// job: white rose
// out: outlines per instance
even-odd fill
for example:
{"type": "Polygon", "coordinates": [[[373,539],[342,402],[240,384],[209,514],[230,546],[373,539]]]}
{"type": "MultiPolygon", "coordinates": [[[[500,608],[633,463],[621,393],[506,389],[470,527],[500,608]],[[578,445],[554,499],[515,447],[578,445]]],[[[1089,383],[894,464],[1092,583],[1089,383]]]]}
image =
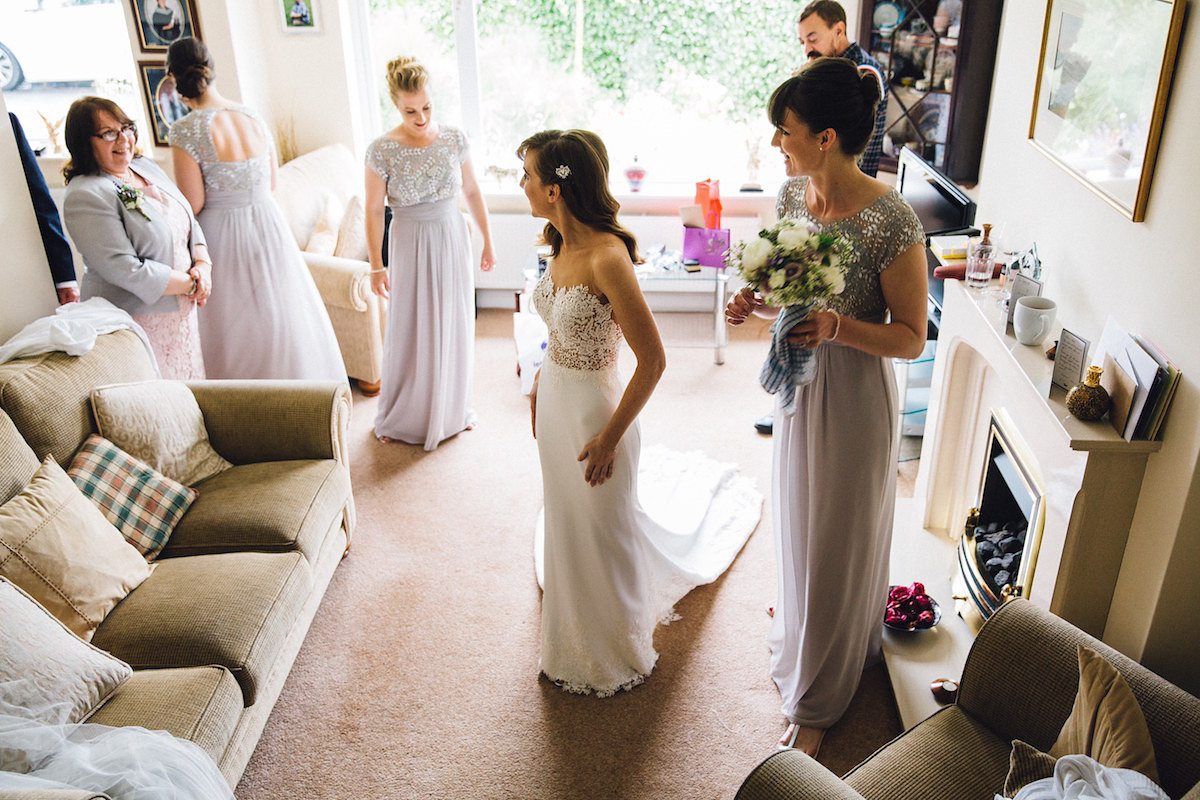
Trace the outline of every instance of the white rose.
{"type": "Polygon", "coordinates": [[[757,237],[746,245],[742,252],[741,261],[743,270],[751,273],[755,272],[763,267],[773,247],[771,242],[761,237],[757,237]]]}
{"type": "Polygon", "coordinates": [[[768,287],[772,290],[778,289],[783,286],[786,280],[786,276],[783,270],[778,270],[772,273],[771,273],[768,279],[768,287]]]}
{"type": "Polygon", "coordinates": [[[806,245],[809,238],[809,234],[807,230],[803,228],[793,228],[780,231],[777,238],[780,246],[785,249],[794,251],[803,249],[806,245]]]}
{"type": "Polygon", "coordinates": [[[835,264],[827,266],[821,266],[820,271],[821,279],[830,289],[834,294],[838,294],[842,293],[845,287],[844,276],[843,271],[835,264]]]}

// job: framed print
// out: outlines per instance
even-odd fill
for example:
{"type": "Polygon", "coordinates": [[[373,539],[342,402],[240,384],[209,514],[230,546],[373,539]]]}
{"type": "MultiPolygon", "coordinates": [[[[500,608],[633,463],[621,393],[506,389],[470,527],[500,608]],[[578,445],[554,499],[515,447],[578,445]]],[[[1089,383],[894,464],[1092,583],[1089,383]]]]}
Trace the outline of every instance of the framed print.
{"type": "Polygon", "coordinates": [[[285,32],[294,32],[313,31],[317,30],[317,0],[275,0],[280,6],[282,14],[282,25],[285,32]]]}
{"type": "Polygon", "coordinates": [[[1048,0],[1029,138],[1036,147],[1136,223],[1143,220],[1167,104],[1187,0],[1048,0]]]}
{"type": "Polygon", "coordinates": [[[168,146],[168,132],[171,124],[188,113],[189,109],[184,104],[176,88],[174,80],[167,72],[164,62],[138,62],[138,72],[148,116],[152,121],[152,135],[155,146],[168,146]]]}
{"type": "Polygon", "coordinates": [[[165,52],[174,41],[189,36],[200,38],[199,27],[194,4],[196,0],[130,0],[138,31],[142,52],[165,52]]]}

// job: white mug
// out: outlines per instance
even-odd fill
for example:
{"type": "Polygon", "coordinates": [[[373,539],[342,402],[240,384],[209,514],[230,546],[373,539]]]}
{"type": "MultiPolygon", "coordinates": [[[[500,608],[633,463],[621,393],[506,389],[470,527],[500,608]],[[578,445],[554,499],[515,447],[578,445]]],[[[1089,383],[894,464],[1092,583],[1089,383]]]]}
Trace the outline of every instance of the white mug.
{"type": "Polygon", "coordinates": [[[1013,316],[1014,331],[1018,341],[1025,345],[1036,345],[1041,343],[1051,331],[1056,317],[1056,303],[1048,298],[1032,295],[1020,297],[1017,301],[1013,316]]]}

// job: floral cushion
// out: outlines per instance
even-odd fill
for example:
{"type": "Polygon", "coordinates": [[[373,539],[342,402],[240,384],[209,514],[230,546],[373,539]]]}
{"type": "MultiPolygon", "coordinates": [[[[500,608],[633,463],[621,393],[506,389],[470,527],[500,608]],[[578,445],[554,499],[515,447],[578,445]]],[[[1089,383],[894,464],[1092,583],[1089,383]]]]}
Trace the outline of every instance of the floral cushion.
{"type": "Polygon", "coordinates": [[[123,536],[149,560],[154,558],[165,545],[174,527],[198,495],[197,491],[175,481],[121,450],[110,441],[96,434],[91,434],[76,454],[67,471],[69,475],[82,492],[91,499],[123,536]]]}
{"type": "Polygon", "coordinates": [[[135,383],[95,387],[90,394],[98,432],[127,453],[182,484],[190,486],[232,466],[211,447],[202,413],[193,394],[186,384],[169,379],[135,383]]]}

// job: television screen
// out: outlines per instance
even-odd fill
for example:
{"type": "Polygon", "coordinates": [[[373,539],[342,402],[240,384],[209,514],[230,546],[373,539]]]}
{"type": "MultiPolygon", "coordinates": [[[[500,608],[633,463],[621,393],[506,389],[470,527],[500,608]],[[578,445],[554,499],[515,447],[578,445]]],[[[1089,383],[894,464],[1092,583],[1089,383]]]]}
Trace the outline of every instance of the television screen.
{"type": "Polygon", "coordinates": [[[917,215],[927,236],[957,231],[970,227],[974,221],[975,204],[952,180],[906,147],[900,151],[897,168],[897,189],[917,215]]]}

